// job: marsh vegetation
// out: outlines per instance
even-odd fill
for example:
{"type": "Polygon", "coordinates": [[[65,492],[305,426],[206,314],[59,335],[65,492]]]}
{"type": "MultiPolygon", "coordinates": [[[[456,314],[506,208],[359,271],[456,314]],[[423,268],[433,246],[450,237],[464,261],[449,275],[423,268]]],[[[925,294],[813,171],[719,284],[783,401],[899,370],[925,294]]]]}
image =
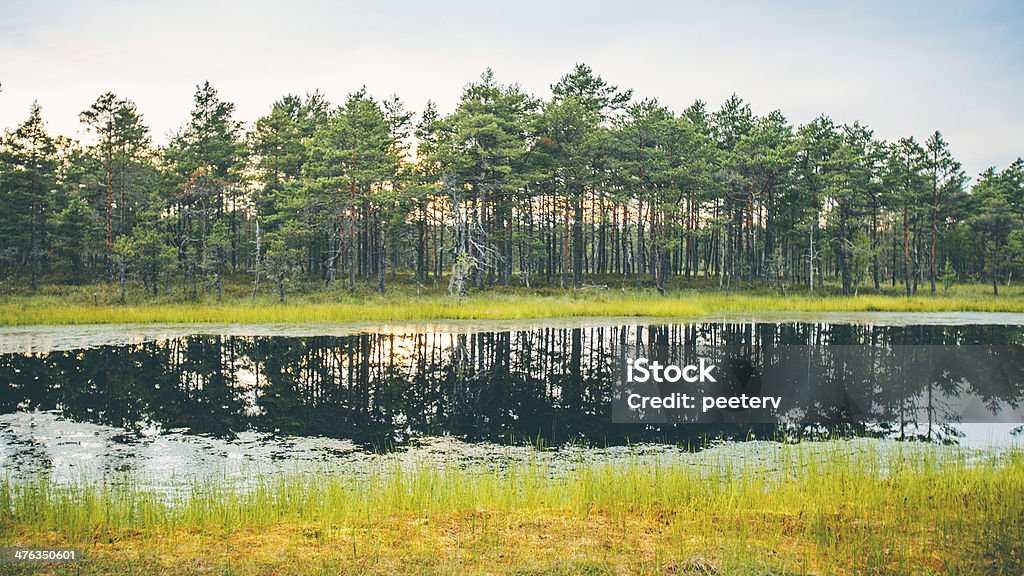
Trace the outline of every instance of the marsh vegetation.
{"type": "Polygon", "coordinates": [[[214,478],[200,479],[170,497],[129,478],[98,483],[57,484],[45,478],[25,483],[0,480],[0,544],[79,546],[86,552],[81,574],[147,570],[170,574],[209,573],[414,574],[504,573],[513,574],[825,574],[912,573],[1017,575],[1024,567],[1024,458],[1017,449],[988,454],[932,445],[903,444],[886,446],[857,442],[776,444],[767,460],[716,456],[713,449],[698,463],[641,455],[609,465],[582,459],[572,468],[555,470],[528,462],[507,466],[381,466],[358,478],[323,472],[250,478],[241,488],[214,478]]]}

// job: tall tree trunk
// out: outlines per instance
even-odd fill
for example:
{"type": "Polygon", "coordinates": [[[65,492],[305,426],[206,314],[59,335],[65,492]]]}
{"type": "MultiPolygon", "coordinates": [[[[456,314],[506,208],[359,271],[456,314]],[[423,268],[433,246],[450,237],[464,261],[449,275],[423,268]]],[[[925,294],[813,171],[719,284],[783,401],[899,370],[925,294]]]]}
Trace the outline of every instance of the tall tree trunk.
{"type": "Polygon", "coordinates": [[[568,286],[566,274],[569,263],[569,237],[570,199],[567,195],[563,218],[564,222],[563,229],[562,256],[562,260],[560,264],[560,278],[561,288],[566,289],[568,286]]]}
{"type": "Polygon", "coordinates": [[[849,211],[847,202],[842,202],[839,207],[840,215],[840,234],[839,243],[840,259],[843,295],[848,296],[851,292],[851,285],[849,255],[849,243],[848,232],[849,226],[848,222],[849,216],[849,211]]]}
{"type": "Polygon", "coordinates": [[[933,180],[931,215],[930,260],[930,287],[932,295],[936,294],[936,268],[935,264],[936,256],[937,216],[937,183],[933,180]]]}
{"type": "Polygon", "coordinates": [[[355,292],[356,260],[356,198],[357,194],[355,178],[350,178],[350,202],[348,240],[348,289],[350,293],[355,292]]]}
{"type": "Polygon", "coordinates": [[[37,224],[38,202],[32,202],[30,209],[30,231],[29,248],[30,280],[31,291],[38,291],[38,282],[39,270],[37,253],[39,249],[37,245],[37,224]]]}
{"type": "Polygon", "coordinates": [[[385,281],[386,259],[386,240],[383,225],[378,225],[378,271],[378,291],[381,295],[385,293],[385,281]]]}
{"type": "Polygon", "coordinates": [[[908,200],[904,198],[903,207],[903,270],[906,295],[911,297],[911,278],[909,258],[910,258],[909,251],[909,211],[908,200]]]}
{"type": "Polygon", "coordinates": [[[251,298],[255,299],[258,291],[260,274],[261,254],[261,236],[258,217],[255,221],[255,240],[254,263],[254,276],[252,294],[251,298]]]}
{"type": "Polygon", "coordinates": [[[576,197],[574,202],[573,229],[573,284],[574,288],[578,289],[582,287],[583,275],[584,245],[583,222],[584,213],[583,198],[583,187],[577,184],[576,197]]]}
{"type": "Polygon", "coordinates": [[[877,218],[877,198],[873,196],[872,205],[872,214],[871,229],[870,244],[872,256],[872,274],[874,287],[877,292],[880,288],[879,267],[877,248],[877,231],[878,227],[877,218]]]}
{"type": "MultiPolygon", "coordinates": [[[[113,231],[112,226],[113,180],[112,159],[111,144],[107,143],[105,161],[106,183],[106,211],[105,261],[108,284],[112,283],[113,279],[112,256],[112,235],[113,231]]],[[[108,138],[113,137],[108,134],[108,138]]]]}
{"type": "Polygon", "coordinates": [[[643,215],[643,196],[638,199],[637,224],[637,249],[633,261],[634,270],[636,277],[636,290],[641,291],[643,286],[642,275],[643,271],[642,261],[644,250],[643,215]]]}

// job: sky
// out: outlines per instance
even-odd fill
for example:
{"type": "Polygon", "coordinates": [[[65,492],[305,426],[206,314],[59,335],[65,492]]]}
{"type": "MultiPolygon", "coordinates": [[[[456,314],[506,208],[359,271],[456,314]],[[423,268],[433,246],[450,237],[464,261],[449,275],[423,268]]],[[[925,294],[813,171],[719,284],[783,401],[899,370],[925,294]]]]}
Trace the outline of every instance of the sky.
{"type": "Polygon", "coordinates": [[[912,135],[920,140],[939,129],[970,176],[990,166],[1003,167],[1024,152],[1024,2],[766,1],[698,2],[668,1],[376,1],[257,1],[0,0],[0,127],[13,129],[27,117],[32,100],[39,100],[49,131],[89,141],[77,115],[106,90],[135,101],[160,145],[187,121],[196,85],[209,80],[225,99],[236,104],[236,118],[252,123],[284,94],[320,90],[335,104],[364,85],[377,98],[397,94],[415,112],[434,99],[442,113],[454,109],[464,86],[490,66],[501,83],[516,83],[536,96],[548,98],[552,84],[582,61],[619,88],[632,88],[637,98],[653,97],[678,112],[699,98],[714,109],[735,92],[759,115],[778,109],[796,126],[825,113],[838,123],[862,122],[886,140],[912,135]]]}

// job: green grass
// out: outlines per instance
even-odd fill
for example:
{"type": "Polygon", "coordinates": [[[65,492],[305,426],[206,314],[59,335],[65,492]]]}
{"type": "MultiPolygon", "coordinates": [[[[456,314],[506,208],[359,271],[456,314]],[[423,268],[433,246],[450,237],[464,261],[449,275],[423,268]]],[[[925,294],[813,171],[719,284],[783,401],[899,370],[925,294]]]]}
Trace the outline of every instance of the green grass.
{"type": "Polygon", "coordinates": [[[196,482],[173,498],[150,490],[139,482],[56,484],[44,478],[29,482],[0,481],[0,545],[60,545],[82,547],[88,560],[80,566],[85,574],[148,571],[167,573],[281,574],[285,573],[560,574],[1021,574],[1024,569],[1024,454],[1012,451],[978,457],[951,447],[904,445],[882,451],[866,443],[837,442],[814,445],[780,445],[768,462],[709,456],[697,467],[687,461],[638,456],[616,464],[581,461],[573,470],[559,471],[533,462],[506,467],[382,465],[364,477],[346,477],[326,472],[255,477],[247,490],[234,489],[215,478],[196,482]]]}
{"type": "Polygon", "coordinates": [[[975,311],[994,312],[1024,312],[1024,288],[1005,287],[998,298],[991,296],[986,285],[962,285],[938,294],[907,297],[894,293],[864,294],[853,297],[838,296],[832,286],[817,298],[791,292],[786,296],[761,290],[723,292],[708,286],[697,289],[677,288],[662,295],[652,292],[589,289],[576,292],[548,288],[532,289],[497,289],[459,299],[450,298],[438,288],[419,294],[403,284],[383,295],[364,290],[353,295],[341,290],[319,291],[307,286],[308,291],[295,294],[282,304],[268,295],[253,300],[244,295],[245,285],[233,285],[221,300],[210,295],[193,300],[181,300],[172,295],[153,299],[132,291],[124,305],[119,304],[115,287],[101,286],[49,287],[35,294],[8,291],[0,300],[0,325],[126,323],[245,323],[455,320],[520,319],[613,316],[662,317],[688,317],[726,313],[769,312],[853,312],[858,311],[927,312],[975,311]]]}

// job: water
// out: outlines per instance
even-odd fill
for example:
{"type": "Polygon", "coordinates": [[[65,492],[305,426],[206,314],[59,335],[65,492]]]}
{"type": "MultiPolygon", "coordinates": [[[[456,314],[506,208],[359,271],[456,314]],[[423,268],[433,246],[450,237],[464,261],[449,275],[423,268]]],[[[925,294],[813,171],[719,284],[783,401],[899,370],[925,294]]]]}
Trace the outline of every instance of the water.
{"type": "MultiPolygon", "coordinates": [[[[0,331],[0,465],[6,473],[20,478],[42,473],[63,480],[130,473],[164,480],[212,471],[238,476],[254,469],[265,471],[330,466],[356,473],[385,458],[489,463],[539,457],[566,465],[583,458],[612,460],[640,452],[687,458],[695,448],[711,447],[757,455],[782,438],[914,438],[984,447],[1016,444],[1024,391],[1024,315],[908,315],[848,314],[806,317],[649,322],[619,318],[539,322],[452,323],[399,326],[199,326],[11,328],[0,331]],[[790,401],[785,417],[770,423],[735,421],[663,424],[614,424],[610,415],[619,361],[626,352],[733,348],[761,358],[780,348],[807,350],[828,369],[816,373],[814,390],[790,401]],[[1002,356],[992,378],[945,376],[947,381],[872,378],[870,396],[864,401],[860,383],[851,388],[851,371],[838,363],[835,349],[890,350],[907,345],[949,346],[962,352],[986,345],[1002,356]],[[938,415],[952,403],[972,406],[973,425],[947,415],[924,427],[919,414],[938,415]],[[858,407],[843,392],[856,389],[858,407]]],[[[952,363],[970,366],[969,355],[952,363]]]]}

